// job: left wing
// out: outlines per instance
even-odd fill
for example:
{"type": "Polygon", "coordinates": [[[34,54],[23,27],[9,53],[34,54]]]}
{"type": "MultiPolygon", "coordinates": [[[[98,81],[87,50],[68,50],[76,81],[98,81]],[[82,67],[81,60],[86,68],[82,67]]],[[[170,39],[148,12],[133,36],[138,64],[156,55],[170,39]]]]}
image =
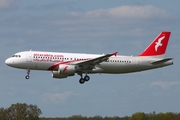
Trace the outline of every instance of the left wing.
{"type": "Polygon", "coordinates": [[[77,63],[76,65],[93,65],[93,66],[100,63],[104,61],[107,61],[109,57],[114,55],[115,57],[117,54],[117,52],[111,54],[107,54],[103,56],[99,57],[89,60],[77,63]]]}
{"type": "Polygon", "coordinates": [[[100,63],[108,60],[108,58],[114,55],[115,57],[117,54],[117,52],[114,53],[110,54],[107,54],[96,58],[94,58],[90,60],[80,62],[75,64],[77,69],[80,71],[92,70],[92,69],[96,67],[94,66],[100,63]]]}

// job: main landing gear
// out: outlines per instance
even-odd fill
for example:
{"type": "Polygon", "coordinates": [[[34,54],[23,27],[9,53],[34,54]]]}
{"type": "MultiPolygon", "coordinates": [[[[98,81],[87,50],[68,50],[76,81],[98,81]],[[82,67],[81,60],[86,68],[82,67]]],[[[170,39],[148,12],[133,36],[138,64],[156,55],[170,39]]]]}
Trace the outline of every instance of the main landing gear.
{"type": "Polygon", "coordinates": [[[81,77],[79,81],[80,84],[82,84],[90,80],[90,78],[87,74],[83,77],[85,78],[83,78],[82,74],[79,74],[81,77]]]}
{"type": "Polygon", "coordinates": [[[28,79],[30,78],[29,73],[30,75],[30,71],[31,70],[27,69],[27,76],[26,74],[25,78],[28,79]]]}

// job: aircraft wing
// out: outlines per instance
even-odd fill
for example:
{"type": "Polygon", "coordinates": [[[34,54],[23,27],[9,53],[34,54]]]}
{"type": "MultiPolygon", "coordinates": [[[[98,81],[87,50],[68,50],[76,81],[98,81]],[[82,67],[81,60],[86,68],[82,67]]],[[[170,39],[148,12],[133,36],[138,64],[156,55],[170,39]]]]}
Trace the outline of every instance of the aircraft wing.
{"type": "Polygon", "coordinates": [[[80,62],[75,65],[79,65],[77,66],[82,67],[88,69],[88,68],[91,69],[96,65],[100,63],[108,60],[108,58],[114,55],[115,57],[117,54],[117,52],[111,54],[107,54],[96,58],[94,58],[90,60],[80,62]]]}
{"type": "Polygon", "coordinates": [[[115,55],[116,57],[117,53],[117,52],[110,54],[108,54],[104,55],[90,60],[84,61],[76,64],[79,65],[89,65],[87,64],[91,65],[95,65],[100,63],[104,61],[107,61],[109,57],[115,55]]]}

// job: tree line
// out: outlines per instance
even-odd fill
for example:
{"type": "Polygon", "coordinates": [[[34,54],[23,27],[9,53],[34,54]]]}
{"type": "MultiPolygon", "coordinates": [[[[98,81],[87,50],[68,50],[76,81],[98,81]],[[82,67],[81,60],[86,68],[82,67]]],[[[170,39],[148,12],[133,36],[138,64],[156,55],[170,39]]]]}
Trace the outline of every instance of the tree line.
{"type": "Polygon", "coordinates": [[[73,115],[73,116],[65,118],[40,118],[40,120],[129,120],[129,117],[128,116],[124,117],[122,117],[122,118],[117,116],[111,117],[105,117],[99,116],[89,117],[78,115],[73,115]]]}
{"type": "Polygon", "coordinates": [[[28,105],[25,103],[18,103],[16,104],[12,104],[9,108],[5,108],[7,109],[1,107],[0,110],[0,120],[39,120],[39,115],[42,114],[41,110],[35,105],[28,105]]]}
{"type": "Polygon", "coordinates": [[[89,117],[85,117],[84,115],[84,117],[80,115],[77,115],[65,118],[40,118],[40,120],[180,120],[180,113],[166,112],[168,113],[160,113],[156,114],[155,112],[149,113],[148,114],[143,112],[138,112],[136,113],[135,113],[131,116],[120,117],[114,116],[116,117],[103,117],[99,116],[89,117]]]}
{"type": "Polygon", "coordinates": [[[61,118],[55,117],[57,118],[51,118],[39,117],[42,113],[42,111],[35,105],[29,105],[25,103],[18,103],[16,104],[12,104],[9,108],[5,108],[7,109],[1,107],[0,110],[0,120],[180,120],[180,113],[166,112],[168,113],[158,113],[154,112],[150,113],[139,112],[135,113],[131,116],[120,117],[116,116],[112,117],[105,117],[99,116],[89,117],[78,115],[74,115],[70,117],[65,118],[61,118]]]}

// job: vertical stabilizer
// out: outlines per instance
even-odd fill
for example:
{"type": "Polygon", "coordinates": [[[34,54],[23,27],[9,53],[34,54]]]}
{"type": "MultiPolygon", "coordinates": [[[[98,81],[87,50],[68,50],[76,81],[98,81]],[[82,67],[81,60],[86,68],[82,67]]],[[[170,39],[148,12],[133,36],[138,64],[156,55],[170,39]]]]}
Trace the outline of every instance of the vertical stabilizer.
{"type": "Polygon", "coordinates": [[[171,32],[164,31],[160,33],[148,47],[138,56],[145,56],[154,57],[163,58],[166,51],[166,50],[168,43],[171,32]]]}

